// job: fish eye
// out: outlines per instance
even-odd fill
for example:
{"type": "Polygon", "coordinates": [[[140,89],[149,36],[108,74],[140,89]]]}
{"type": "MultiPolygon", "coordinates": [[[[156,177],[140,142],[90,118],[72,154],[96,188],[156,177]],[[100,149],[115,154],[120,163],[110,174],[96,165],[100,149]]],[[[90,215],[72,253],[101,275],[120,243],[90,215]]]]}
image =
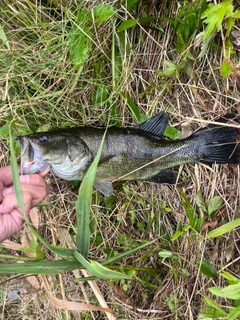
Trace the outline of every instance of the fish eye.
{"type": "Polygon", "coordinates": [[[41,142],[47,142],[49,139],[49,137],[45,135],[44,135],[40,137],[39,140],[41,142]]]}

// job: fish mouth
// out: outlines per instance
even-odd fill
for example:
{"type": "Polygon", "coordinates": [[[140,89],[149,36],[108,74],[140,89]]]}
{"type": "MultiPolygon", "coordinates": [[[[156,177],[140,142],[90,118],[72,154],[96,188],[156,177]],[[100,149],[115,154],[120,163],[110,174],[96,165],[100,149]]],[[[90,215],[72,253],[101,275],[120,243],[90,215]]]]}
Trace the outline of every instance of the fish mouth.
{"type": "Polygon", "coordinates": [[[25,136],[20,136],[22,137],[17,137],[20,143],[21,149],[21,156],[20,173],[21,175],[39,173],[43,172],[48,169],[49,169],[50,165],[48,162],[44,161],[41,152],[36,144],[29,139],[29,138],[25,136]]]}

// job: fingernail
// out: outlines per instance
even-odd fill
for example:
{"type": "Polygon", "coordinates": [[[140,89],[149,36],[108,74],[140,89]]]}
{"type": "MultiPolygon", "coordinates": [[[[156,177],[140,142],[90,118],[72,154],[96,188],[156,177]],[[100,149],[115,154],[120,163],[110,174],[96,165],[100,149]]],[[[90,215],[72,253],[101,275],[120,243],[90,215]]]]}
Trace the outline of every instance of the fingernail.
{"type": "Polygon", "coordinates": [[[30,178],[29,175],[20,175],[20,182],[23,182],[28,183],[30,178]]]}

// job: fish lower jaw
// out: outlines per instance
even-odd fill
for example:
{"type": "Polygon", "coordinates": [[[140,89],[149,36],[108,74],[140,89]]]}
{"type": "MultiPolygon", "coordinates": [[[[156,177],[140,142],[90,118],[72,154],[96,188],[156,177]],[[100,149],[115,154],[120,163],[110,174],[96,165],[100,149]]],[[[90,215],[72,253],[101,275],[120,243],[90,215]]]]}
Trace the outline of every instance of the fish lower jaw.
{"type": "Polygon", "coordinates": [[[45,171],[49,169],[51,165],[50,164],[45,162],[41,162],[37,160],[34,160],[30,162],[23,159],[21,159],[20,174],[22,175],[31,174],[40,173],[45,171]]]}

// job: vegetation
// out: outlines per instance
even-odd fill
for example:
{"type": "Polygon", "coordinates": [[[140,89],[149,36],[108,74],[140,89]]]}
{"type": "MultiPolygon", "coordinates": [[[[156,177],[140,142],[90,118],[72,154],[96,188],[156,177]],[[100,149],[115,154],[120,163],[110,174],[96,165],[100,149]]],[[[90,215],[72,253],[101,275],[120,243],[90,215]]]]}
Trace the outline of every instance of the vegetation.
{"type": "MultiPolygon", "coordinates": [[[[211,167],[201,164],[186,165],[179,167],[179,178],[176,187],[137,181],[116,185],[114,194],[107,199],[91,188],[96,162],[86,179],[84,188],[49,175],[47,180],[52,192],[39,207],[31,211],[31,223],[27,221],[22,231],[11,240],[0,245],[0,310],[3,319],[35,318],[80,319],[238,319],[240,314],[238,264],[239,191],[240,187],[239,166],[215,165],[211,167]]],[[[15,174],[15,189],[19,189],[14,149],[19,161],[19,146],[12,136],[62,127],[85,125],[101,125],[132,126],[163,110],[170,114],[170,124],[165,135],[171,138],[180,138],[228,113],[239,112],[239,83],[237,35],[240,15],[237,4],[230,0],[217,2],[201,0],[185,1],[112,1],[44,0],[40,1],[26,0],[12,1],[6,0],[1,4],[0,21],[0,133],[1,167],[12,163],[15,174]]]]}

